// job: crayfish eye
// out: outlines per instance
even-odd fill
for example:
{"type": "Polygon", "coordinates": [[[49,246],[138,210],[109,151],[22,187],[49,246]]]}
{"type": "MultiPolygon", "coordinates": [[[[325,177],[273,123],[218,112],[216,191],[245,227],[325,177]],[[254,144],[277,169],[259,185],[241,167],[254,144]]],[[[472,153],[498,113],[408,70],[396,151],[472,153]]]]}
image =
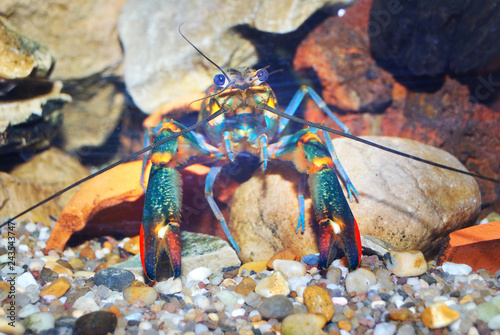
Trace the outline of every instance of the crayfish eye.
{"type": "Polygon", "coordinates": [[[256,75],[260,82],[265,82],[267,80],[269,75],[267,70],[265,69],[261,69],[259,70],[258,70],[256,75]]]}
{"type": "Polygon", "coordinates": [[[226,77],[222,74],[218,74],[214,76],[214,84],[220,87],[224,87],[226,82],[226,77]]]}

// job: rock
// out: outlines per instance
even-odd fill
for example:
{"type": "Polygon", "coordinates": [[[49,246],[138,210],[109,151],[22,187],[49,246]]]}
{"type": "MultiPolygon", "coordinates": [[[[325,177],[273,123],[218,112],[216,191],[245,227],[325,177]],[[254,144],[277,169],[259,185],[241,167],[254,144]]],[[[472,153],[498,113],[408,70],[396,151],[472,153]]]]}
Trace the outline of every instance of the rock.
{"type": "Polygon", "coordinates": [[[246,298],[242,295],[233,291],[226,290],[222,290],[218,292],[217,291],[216,295],[219,300],[225,305],[227,306],[231,306],[239,302],[238,301],[238,300],[246,298]]]}
{"type": "Polygon", "coordinates": [[[165,294],[165,295],[178,293],[182,291],[182,283],[180,278],[175,279],[172,277],[165,281],[159,282],[156,283],[154,287],[160,294],[165,294]]]}
{"type": "Polygon", "coordinates": [[[110,267],[97,271],[94,277],[94,285],[104,285],[112,290],[121,292],[132,283],[136,279],[133,273],[127,270],[110,267]]]}
{"type": "Polygon", "coordinates": [[[408,250],[406,251],[391,251],[387,253],[384,257],[387,268],[389,270],[394,274],[399,277],[412,277],[421,275],[427,271],[427,263],[424,256],[421,251],[415,250],[408,250]]]}
{"type": "Polygon", "coordinates": [[[281,325],[281,334],[286,335],[315,334],[319,332],[323,327],[326,323],[326,319],[323,315],[317,314],[308,313],[306,314],[293,314],[286,317],[283,321],[281,325]]]}
{"type": "Polygon", "coordinates": [[[124,7],[119,20],[119,32],[125,54],[125,79],[127,87],[136,105],[149,114],[167,101],[194,93],[203,92],[213,83],[212,78],[218,71],[211,67],[207,70],[205,61],[178,33],[179,26],[183,24],[182,31],[192,42],[217,64],[226,67],[253,65],[257,60],[257,53],[254,45],[238,34],[233,34],[232,29],[240,25],[245,25],[263,32],[282,33],[291,32],[301,25],[310,15],[326,5],[332,5],[341,1],[323,1],[305,2],[293,0],[283,2],[277,7],[272,3],[262,2],[255,0],[244,2],[235,7],[224,0],[219,0],[211,6],[214,10],[207,8],[202,0],[190,2],[188,8],[183,4],[175,2],[152,1],[148,2],[138,1],[129,1],[124,7]],[[162,31],[162,34],[148,34],[148,31],[162,31]],[[157,55],[174,55],[167,59],[157,55]],[[252,12],[252,17],[240,14],[252,12]],[[173,13],[182,13],[182,15],[173,15],[173,13]],[[156,20],[150,20],[154,14],[156,20]],[[289,8],[284,12],[281,8],[289,8]]]}
{"type": "Polygon", "coordinates": [[[9,323],[13,322],[5,317],[0,317],[0,332],[7,334],[11,334],[15,335],[20,334],[24,334],[26,330],[24,326],[20,322],[16,322],[14,327],[13,328],[9,323]]]}
{"type": "Polygon", "coordinates": [[[85,296],[80,296],[82,297],[77,298],[72,307],[83,312],[94,312],[99,310],[99,306],[98,306],[93,298],[85,296]]]}
{"type": "Polygon", "coordinates": [[[334,305],[331,298],[326,290],[319,286],[311,285],[306,288],[303,293],[304,303],[309,313],[316,313],[324,315],[326,320],[329,321],[331,320],[335,312],[334,305]]]}
{"type": "Polygon", "coordinates": [[[117,317],[111,312],[100,311],[89,313],[78,318],[75,325],[75,328],[78,334],[85,335],[105,335],[108,333],[113,333],[116,327],[117,323],[117,317]]]}
{"type": "Polygon", "coordinates": [[[415,335],[416,333],[415,329],[411,324],[407,324],[405,323],[400,326],[396,334],[399,335],[415,335]]]}
{"type": "Polygon", "coordinates": [[[257,273],[261,272],[267,269],[268,265],[268,261],[255,261],[251,262],[247,262],[239,267],[239,275],[241,274],[243,270],[247,270],[249,272],[253,271],[257,273]]]}
{"type": "Polygon", "coordinates": [[[15,277],[15,281],[16,285],[18,285],[24,290],[26,290],[27,286],[32,285],[36,285],[38,288],[38,284],[33,276],[30,272],[25,272],[19,276],[15,277]]]}
{"type": "Polygon", "coordinates": [[[488,302],[486,302],[482,303],[477,306],[477,314],[479,319],[487,323],[494,317],[499,314],[500,314],[500,297],[497,296],[488,302]]]}
{"type": "Polygon", "coordinates": [[[20,318],[25,318],[33,314],[38,313],[40,312],[40,308],[37,307],[37,306],[30,304],[28,305],[27,305],[20,310],[18,316],[20,318]]]}
{"type": "Polygon", "coordinates": [[[364,268],[359,268],[354,271],[348,274],[345,280],[346,289],[347,293],[355,292],[358,294],[363,294],[368,292],[369,287],[377,283],[377,279],[374,273],[368,269],[364,268]]]}
{"type": "Polygon", "coordinates": [[[135,301],[139,300],[143,300],[148,306],[154,303],[157,299],[158,295],[157,291],[153,288],[149,287],[128,287],[123,290],[123,295],[125,299],[132,305],[133,305],[135,301]]]}
{"type": "Polygon", "coordinates": [[[131,238],[124,244],[123,249],[126,251],[131,253],[135,255],[138,254],[139,254],[140,250],[139,240],[140,236],[138,235],[136,236],[131,238]]]}
{"type": "MultiPolygon", "coordinates": [[[[476,183],[473,178],[442,170],[437,170],[433,167],[388,153],[348,139],[334,139],[337,154],[351,180],[360,194],[359,203],[349,203],[356,219],[361,233],[375,236],[401,249],[411,249],[422,250],[428,258],[440,252],[449,233],[468,225],[475,220],[480,208],[480,194],[476,183]],[[381,192],[382,188],[391,191],[381,192]],[[421,230],[422,225],[428,228],[421,230]]],[[[248,181],[242,184],[236,191],[231,201],[230,223],[234,232],[234,236],[242,251],[241,257],[244,261],[269,258],[277,250],[293,246],[299,253],[308,254],[317,252],[316,241],[313,230],[314,220],[308,215],[312,204],[309,198],[305,198],[306,228],[304,234],[296,234],[295,229],[298,218],[297,190],[300,177],[294,170],[282,164],[275,163],[269,165],[265,173],[259,171],[248,181]]],[[[409,154],[457,168],[463,168],[455,158],[441,150],[406,139],[383,137],[363,137],[366,139],[409,154]]]]}
{"type": "Polygon", "coordinates": [[[443,271],[449,275],[460,276],[465,276],[469,275],[472,271],[472,267],[466,264],[458,264],[447,262],[446,262],[442,264],[442,267],[443,271]]]}
{"type": "Polygon", "coordinates": [[[285,260],[300,261],[301,257],[300,256],[294,249],[290,248],[281,251],[275,254],[267,263],[267,267],[271,269],[274,269],[273,264],[274,260],[278,259],[283,260],[285,260]]]}
{"type": "Polygon", "coordinates": [[[293,313],[293,305],[291,301],[286,296],[282,295],[275,295],[263,300],[259,305],[258,308],[259,313],[265,318],[270,319],[270,318],[281,319],[293,313]]]}
{"type": "Polygon", "coordinates": [[[196,283],[197,283],[206,279],[212,274],[212,270],[206,267],[197,267],[189,272],[186,277],[187,282],[192,281],[196,283]]]}
{"type": "Polygon", "coordinates": [[[407,308],[406,307],[402,307],[402,308],[395,309],[393,310],[389,310],[389,316],[391,320],[401,321],[405,322],[404,321],[410,320],[413,316],[413,313],[407,308]]]}
{"type": "Polygon", "coordinates": [[[259,281],[256,286],[255,291],[256,293],[265,298],[269,298],[271,296],[280,294],[286,296],[290,293],[290,285],[285,278],[281,272],[276,271],[269,277],[264,278],[259,281]]]}
{"type": "Polygon", "coordinates": [[[495,330],[499,330],[500,328],[500,314],[499,314],[490,319],[490,320],[487,324],[490,329],[495,330]]]}
{"type": "Polygon", "coordinates": [[[475,271],[482,269],[488,270],[491,274],[498,270],[498,264],[500,264],[500,221],[496,221],[470,227],[459,230],[451,233],[448,247],[445,251],[443,259],[444,262],[460,263],[464,263],[468,265],[475,271]]]}
{"type": "Polygon", "coordinates": [[[370,1],[359,1],[346,9],[346,13],[342,17],[332,16],[320,25],[302,42],[297,51],[294,61],[294,68],[300,73],[305,74],[309,71],[314,71],[319,78],[323,87],[323,97],[327,103],[340,109],[355,112],[367,111],[372,112],[380,111],[391,103],[393,80],[392,75],[377,66],[375,60],[371,57],[368,29],[368,21],[370,9],[370,1]]]}
{"type": "Polygon", "coordinates": [[[273,265],[274,270],[282,272],[287,278],[289,278],[303,276],[306,274],[306,268],[304,264],[293,260],[289,260],[278,259],[274,260],[273,265]]]}
{"type": "Polygon", "coordinates": [[[50,329],[54,327],[55,319],[54,315],[47,313],[36,313],[30,315],[24,320],[24,324],[26,328],[38,333],[42,332],[41,331],[50,329]]]}
{"type": "Polygon", "coordinates": [[[434,303],[426,308],[421,314],[421,320],[425,326],[431,329],[436,329],[446,327],[456,321],[460,318],[460,313],[456,311],[451,309],[443,303],[434,303]]]}
{"type": "Polygon", "coordinates": [[[95,256],[95,251],[91,248],[87,246],[88,247],[84,247],[80,252],[80,257],[86,258],[90,260],[91,260],[95,259],[96,255],[95,256]]]}
{"type": "Polygon", "coordinates": [[[235,291],[235,292],[246,296],[247,295],[255,290],[256,286],[256,284],[255,280],[250,277],[243,277],[242,281],[236,286],[235,291]]]}
{"type": "Polygon", "coordinates": [[[40,293],[40,297],[43,297],[47,295],[52,295],[57,297],[58,298],[62,297],[71,287],[71,284],[67,278],[63,277],[60,277],[54,281],[47,287],[43,289],[40,293]]]}
{"type": "Polygon", "coordinates": [[[381,322],[383,323],[380,323],[375,326],[373,334],[376,335],[391,335],[395,334],[397,329],[395,324],[385,322],[381,322]]]}
{"type": "Polygon", "coordinates": [[[368,235],[361,235],[361,241],[363,249],[366,252],[374,254],[382,258],[387,252],[397,250],[394,246],[374,236],[368,235]]]}
{"type": "Polygon", "coordinates": [[[48,48],[41,44],[21,34],[10,25],[5,18],[0,18],[0,49],[2,49],[2,53],[0,53],[0,78],[7,79],[12,79],[32,77],[37,78],[46,78],[50,73],[54,64],[54,58],[48,48]]]}
{"type": "Polygon", "coordinates": [[[308,265],[312,266],[316,266],[319,262],[319,255],[317,254],[311,254],[307,255],[302,258],[302,262],[308,265]]]}

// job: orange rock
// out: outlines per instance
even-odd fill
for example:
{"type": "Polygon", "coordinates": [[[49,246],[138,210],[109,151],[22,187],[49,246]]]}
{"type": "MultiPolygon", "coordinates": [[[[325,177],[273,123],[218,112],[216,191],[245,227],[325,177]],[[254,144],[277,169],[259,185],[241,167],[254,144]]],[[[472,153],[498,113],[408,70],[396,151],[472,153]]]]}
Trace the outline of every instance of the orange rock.
{"type": "Polygon", "coordinates": [[[300,261],[301,257],[300,256],[295,250],[291,248],[287,248],[287,249],[282,250],[275,254],[267,263],[267,267],[271,269],[273,269],[273,261],[277,259],[289,260],[300,261]]]}
{"type": "Polygon", "coordinates": [[[96,272],[102,269],[109,267],[109,264],[105,263],[104,263],[102,264],[101,264],[94,269],[94,272],[96,272]]]}
{"type": "Polygon", "coordinates": [[[140,252],[140,248],[139,241],[140,235],[137,235],[137,236],[130,238],[130,240],[125,243],[123,249],[135,255],[139,253],[140,252]]]}
{"type": "Polygon", "coordinates": [[[474,271],[484,269],[493,274],[498,270],[498,264],[500,264],[500,221],[496,221],[459,230],[454,232],[449,235],[450,238],[449,245],[444,254],[442,261],[444,262],[465,263],[472,267],[474,271]]]}
{"type": "Polygon", "coordinates": [[[117,318],[120,314],[120,311],[118,306],[114,305],[112,305],[109,310],[109,312],[113,313],[117,318]]]}
{"type": "Polygon", "coordinates": [[[239,269],[238,275],[240,275],[242,270],[245,269],[246,269],[249,271],[254,271],[257,273],[267,269],[267,261],[257,261],[253,262],[249,262],[242,265],[239,269]]]}
{"type": "Polygon", "coordinates": [[[407,308],[403,307],[398,309],[389,310],[389,316],[391,320],[404,321],[406,321],[410,319],[413,315],[413,313],[407,308]]]}
{"type": "Polygon", "coordinates": [[[235,292],[240,294],[247,295],[255,290],[256,284],[255,280],[249,277],[244,277],[242,281],[236,286],[235,291],[235,292]]]}
{"type": "Polygon", "coordinates": [[[53,295],[59,298],[61,297],[70,289],[71,285],[69,281],[66,277],[59,277],[58,279],[54,281],[47,287],[40,292],[40,297],[43,297],[47,295],[53,295]]]}
{"type": "Polygon", "coordinates": [[[91,260],[95,259],[95,254],[94,250],[89,247],[84,247],[80,252],[80,256],[88,259],[91,260]]]}
{"type": "Polygon", "coordinates": [[[346,332],[350,332],[352,328],[352,325],[350,321],[348,320],[342,320],[338,322],[338,326],[340,330],[341,329],[348,331],[346,332]]]}
{"type": "Polygon", "coordinates": [[[316,313],[324,315],[328,322],[333,316],[335,312],[334,305],[331,298],[328,293],[325,289],[319,286],[311,285],[306,288],[303,293],[304,303],[306,306],[309,313],[316,313]]]}

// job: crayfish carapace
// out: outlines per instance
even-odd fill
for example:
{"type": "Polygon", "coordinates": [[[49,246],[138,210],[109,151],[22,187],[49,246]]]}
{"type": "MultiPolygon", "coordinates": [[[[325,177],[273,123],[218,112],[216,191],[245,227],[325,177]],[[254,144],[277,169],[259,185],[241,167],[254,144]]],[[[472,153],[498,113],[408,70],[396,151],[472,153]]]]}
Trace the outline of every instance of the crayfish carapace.
{"type": "MultiPolygon", "coordinates": [[[[341,188],[336,172],[340,174],[347,188],[350,201],[357,192],[339,163],[328,134],[324,132],[325,142],[320,138],[315,128],[304,128],[291,135],[281,136],[288,121],[274,113],[278,108],[277,100],[273,91],[266,81],[269,75],[267,69],[233,68],[214,76],[214,84],[208,91],[200,112],[200,120],[216,113],[222,113],[204,126],[204,134],[189,132],[154,148],[151,155],[152,165],[146,195],[141,234],[141,257],[146,276],[153,282],[156,278],[158,265],[162,255],[167,255],[173,277],[179,277],[181,273],[181,244],[180,237],[182,180],[178,170],[195,163],[209,164],[211,168],[206,180],[205,195],[212,210],[234,248],[239,251],[238,246],[230,234],[226,222],[213,197],[213,186],[222,166],[244,152],[259,156],[264,170],[269,159],[277,159],[292,162],[300,173],[308,173],[310,191],[319,227],[318,245],[320,253],[319,267],[326,270],[336,256],[336,245],[340,246],[347,257],[348,267],[352,270],[359,266],[361,255],[361,245],[358,227],[341,188]]],[[[284,113],[293,115],[306,93],[347,132],[347,128],[334,116],[323,101],[311,88],[303,86],[296,94],[284,113]]],[[[160,128],[155,143],[183,130],[185,126],[173,120],[167,120],[160,128]]],[[[304,228],[304,197],[299,186],[299,221],[297,229],[304,228]]]]}

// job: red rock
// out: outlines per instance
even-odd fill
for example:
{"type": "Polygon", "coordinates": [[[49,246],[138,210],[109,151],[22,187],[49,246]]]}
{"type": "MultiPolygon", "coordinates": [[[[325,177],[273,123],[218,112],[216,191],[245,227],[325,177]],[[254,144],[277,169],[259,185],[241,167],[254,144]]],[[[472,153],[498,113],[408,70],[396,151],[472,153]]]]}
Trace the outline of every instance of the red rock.
{"type": "Polygon", "coordinates": [[[449,246],[444,253],[443,262],[465,263],[469,265],[476,271],[483,268],[493,274],[499,269],[500,259],[500,221],[496,221],[463,229],[454,232],[450,234],[450,239],[449,246]]]}

